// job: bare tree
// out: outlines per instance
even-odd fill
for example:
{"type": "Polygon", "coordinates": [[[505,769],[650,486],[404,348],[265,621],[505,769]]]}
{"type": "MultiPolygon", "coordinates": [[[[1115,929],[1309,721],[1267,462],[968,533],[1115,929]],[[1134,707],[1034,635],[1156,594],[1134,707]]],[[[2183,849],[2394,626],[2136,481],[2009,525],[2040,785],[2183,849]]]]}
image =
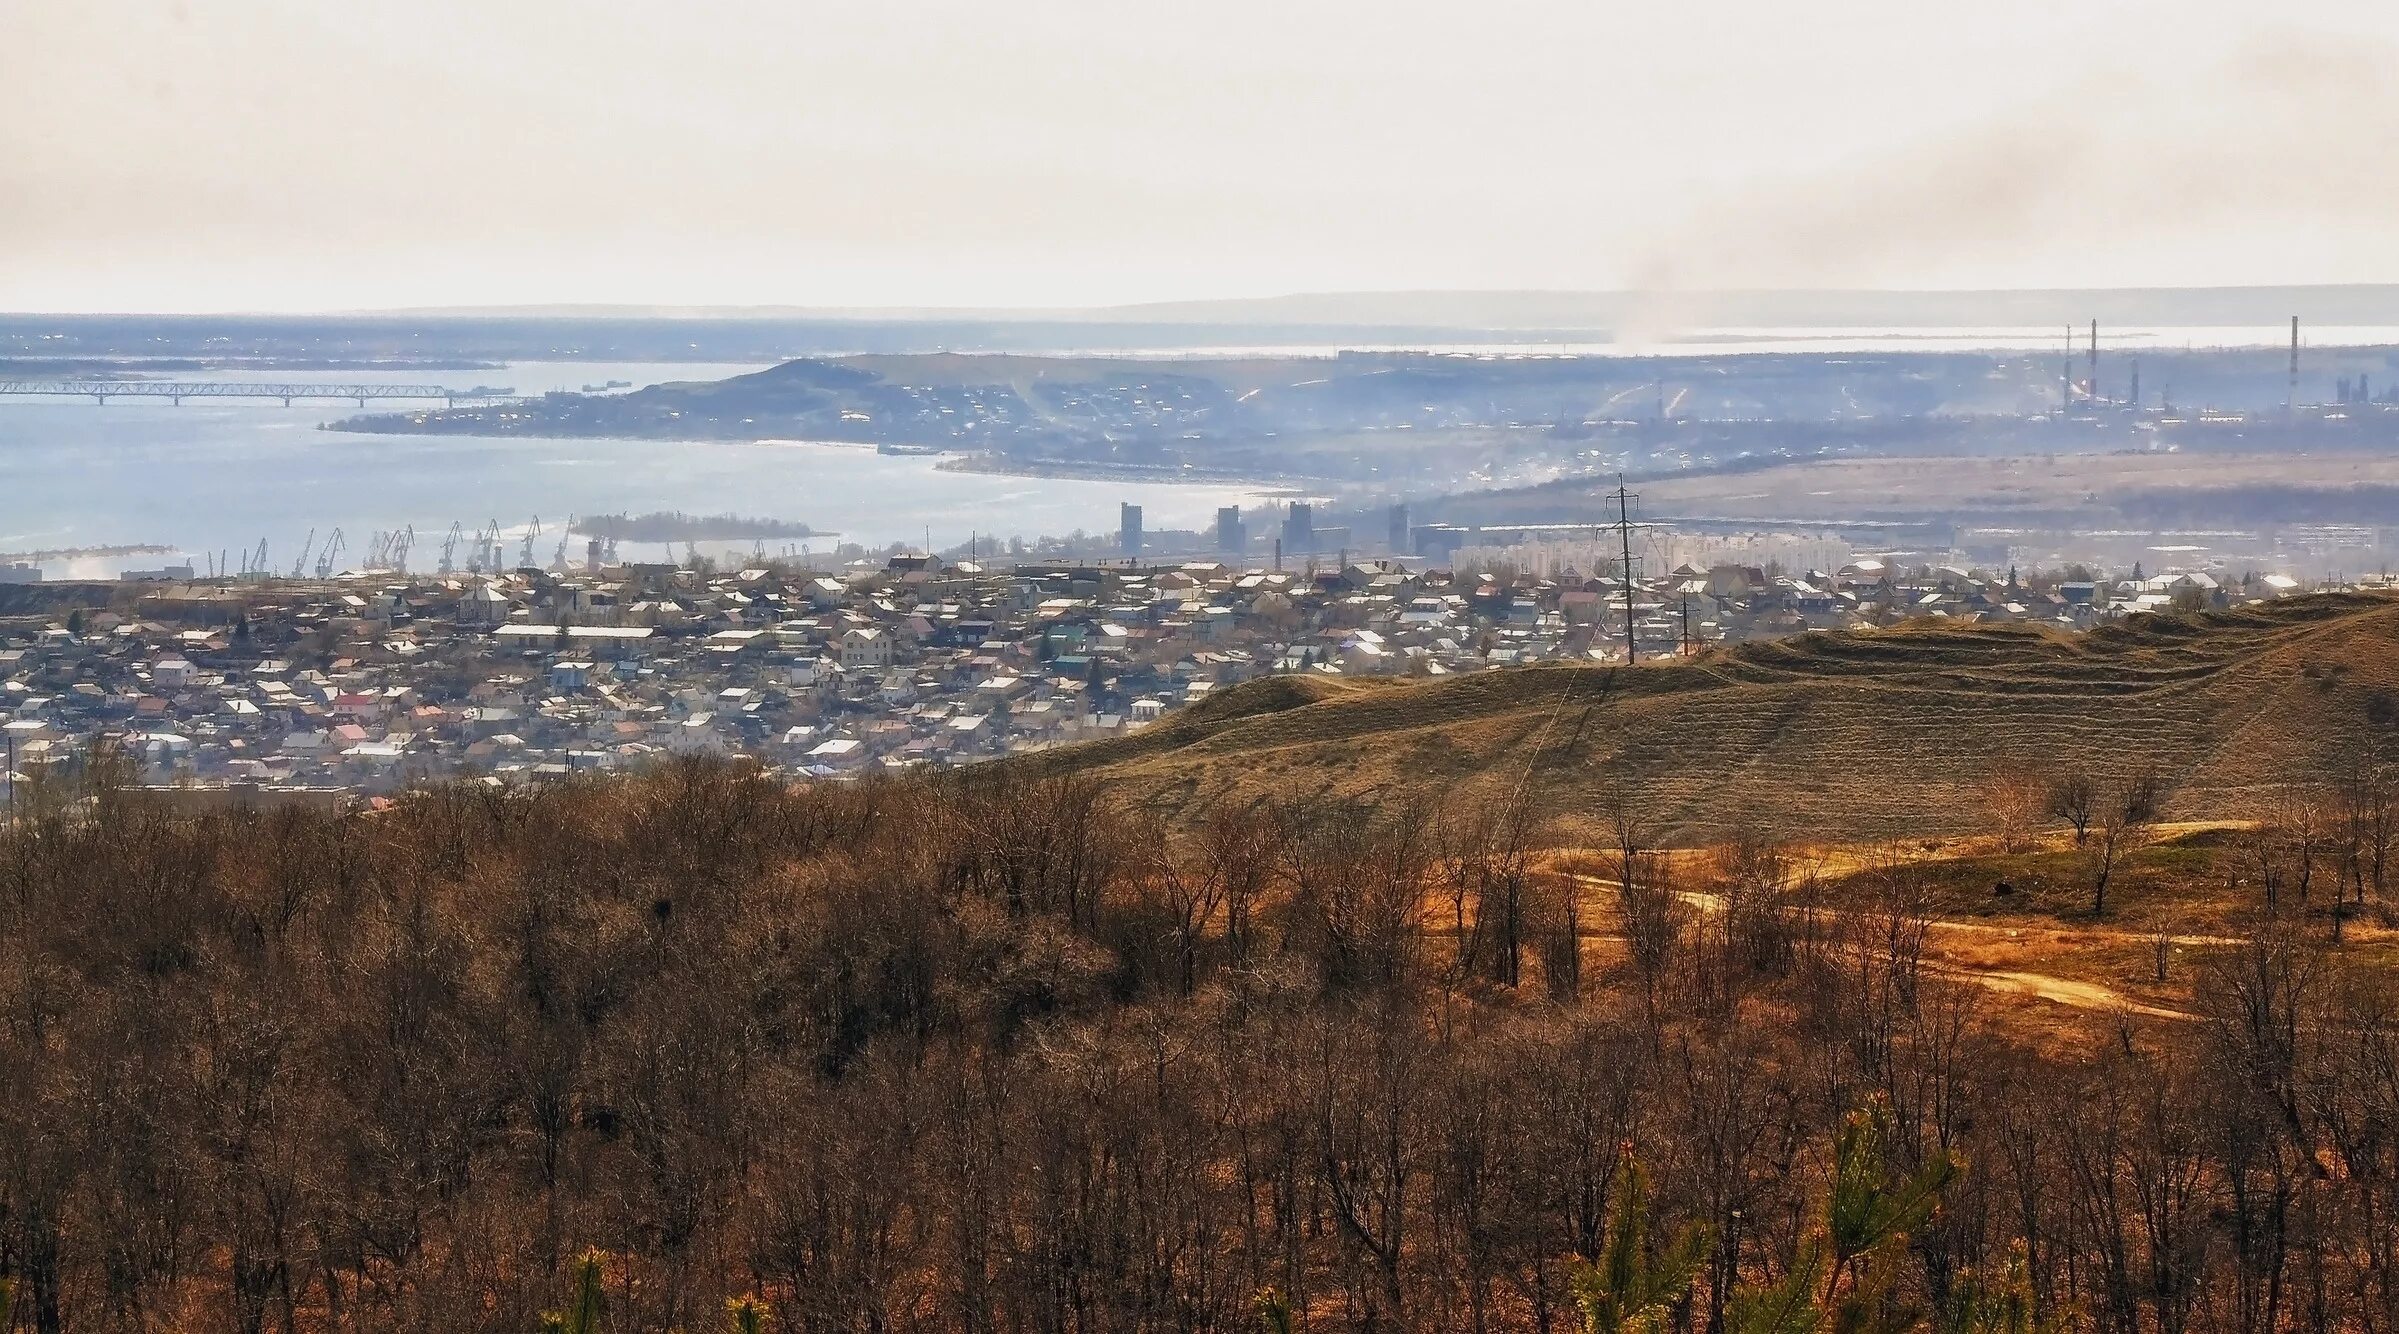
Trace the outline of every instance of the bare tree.
{"type": "Polygon", "coordinates": [[[1212,812],[1203,831],[1200,853],[1218,882],[1221,893],[1223,943],[1228,963],[1238,967],[1249,962],[1255,943],[1256,913],[1272,872],[1274,842],[1269,813],[1256,809],[1220,808],[1212,812]]]}
{"type": "Polygon", "coordinates": [[[1152,830],[1140,843],[1136,858],[1141,870],[1139,879],[1143,895],[1155,904],[1165,919],[1177,992],[1187,997],[1197,989],[1205,941],[1227,897],[1227,878],[1234,868],[1226,861],[1192,854],[1162,830],[1152,830]]]}
{"type": "Polygon", "coordinates": [[[1689,916],[1688,906],[1670,881],[1663,856],[1652,845],[1634,796],[1620,789],[1608,795],[1602,811],[1611,840],[1609,871],[1616,884],[1620,916],[1629,952],[1641,981],[1649,1012],[1655,1017],[1658,991],[1689,916]]]}
{"type": "Polygon", "coordinates": [[[2149,826],[2157,819],[2160,791],[2155,772],[2144,770],[2130,777],[2097,787],[2093,802],[2097,818],[2083,841],[2084,856],[2091,875],[2093,915],[2103,915],[2107,908],[2107,891],[2123,858],[2145,840],[2149,826]]]}
{"type": "Polygon", "coordinates": [[[1324,983],[1336,989],[1386,989],[1400,985],[1413,974],[1420,954],[1422,905],[1437,857],[1429,811],[1413,806],[1381,811],[1361,803],[1332,803],[1316,806],[1287,805],[1278,816],[1278,868],[1290,897],[1289,912],[1295,930],[1286,939],[1314,958],[1324,983]]]}
{"type": "Polygon", "coordinates": [[[2295,784],[2284,791],[2273,825],[2282,840],[2288,863],[2295,873],[2291,885],[2303,910],[2310,903],[2318,872],[2328,854],[2333,851],[2334,835],[2321,792],[2295,784]]]}
{"type": "Polygon", "coordinates": [[[1728,949],[1738,965],[1760,973],[1779,974],[1790,966],[1793,949],[1793,931],[1786,894],[1798,871],[1789,849],[1755,832],[1746,831],[1713,851],[1714,890],[1719,899],[1723,934],[1728,949]]]}
{"type": "Polygon", "coordinates": [[[2334,905],[2334,935],[2339,940],[2350,904],[2361,908],[2370,896],[2379,901],[2384,895],[2393,843],[2399,832],[2399,797],[2387,767],[2361,755],[2352,755],[2334,787],[2335,831],[2341,874],[2334,905]]]}
{"type": "MultiPolygon", "coordinates": [[[[1668,1248],[1627,1245],[1623,1163],[1650,1164],[1649,1237],[1706,1236],[1690,1298],[1608,1307],[1687,1334],[1776,1328],[1775,1311],[1882,1330],[2020,1330],[2073,1320],[2108,1334],[2399,1329],[2399,1143],[2390,1132],[2399,1011],[2373,954],[2333,954],[2288,914],[2260,913],[2242,946],[2195,951],[2195,1022],[2055,1014],[2030,1037],[1931,962],[1935,873],[1913,845],[1818,862],[1754,836],[1733,839],[1678,888],[1657,830],[1610,808],[1592,883],[1613,883],[1632,961],[1569,1006],[1415,965],[1451,854],[1425,809],[1319,797],[1152,824],[1080,789],[986,773],[791,788],[704,763],[526,792],[477,784],[410,796],[370,816],[171,812],[135,790],[72,799],[0,828],[0,1143],[0,1273],[23,1329],[528,1330],[563,1303],[616,1330],[722,1327],[727,1302],[753,1298],[793,1331],[1231,1330],[1261,1319],[1322,1330],[1575,1330],[1578,1260],[1654,1272],[1668,1248]],[[1892,1191],[1955,1154],[1973,1165],[1893,1231],[1892,1191]],[[1697,947],[1684,943],[1690,902],[1712,905],[1697,947]]],[[[2353,898],[2372,877],[2370,798],[2347,794],[2309,856],[2353,898]]],[[[2155,791],[2098,784],[2084,855],[2123,858],[2144,833],[2155,791]]],[[[1512,838],[1495,819],[1458,912],[1503,911],[1512,838]]],[[[1571,918],[1540,871],[1521,885],[1524,932],[1556,986],[1548,929],[1571,918]]],[[[2288,900],[2300,841],[2276,823],[2226,857],[2263,856],[2288,900]]]]}
{"type": "Polygon", "coordinates": [[[1995,774],[1987,785],[1986,798],[1995,834],[2002,852],[2021,855],[2033,848],[2043,818],[2053,811],[2051,786],[2037,774],[2025,768],[2007,767],[1995,774]]]}
{"type": "Polygon", "coordinates": [[[1521,788],[1499,803],[1470,797],[1453,803],[1436,826],[1441,875],[1449,895],[1458,941],[1458,967],[1465,975],[1482,975],[1501,986],[1514,987],[1520,984],[1523,952],[1532,933],[1529,860],[1533,821],[1531,804],[1521,788]]]}
{"type": "Polygon", "coordinates": [[[2100,785],[2088,775],[2078,771],[2059,776],[2049,787],[2047,799],[2047,813],[2066,822],[2073,828],[2075,845],[2080,849],[2086,842],[2101,802],[2100,785]]]}

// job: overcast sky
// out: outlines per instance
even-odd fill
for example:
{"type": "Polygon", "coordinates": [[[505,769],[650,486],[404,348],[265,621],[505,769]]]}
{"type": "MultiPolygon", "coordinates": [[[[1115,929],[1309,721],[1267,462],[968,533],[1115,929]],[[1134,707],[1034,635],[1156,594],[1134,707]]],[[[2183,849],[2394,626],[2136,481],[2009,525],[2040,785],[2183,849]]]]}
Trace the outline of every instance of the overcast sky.
{"type": "Polygon", "coordinates": [[[1059,306],[1357,289],[2086,286],[2399,280],[2399,7],[2386,0],[2002,0],[1531,0],[1446,3],[796,0],[0,0],[0,309],[165,311],[583,302],[853,306],[1059,306]]]}

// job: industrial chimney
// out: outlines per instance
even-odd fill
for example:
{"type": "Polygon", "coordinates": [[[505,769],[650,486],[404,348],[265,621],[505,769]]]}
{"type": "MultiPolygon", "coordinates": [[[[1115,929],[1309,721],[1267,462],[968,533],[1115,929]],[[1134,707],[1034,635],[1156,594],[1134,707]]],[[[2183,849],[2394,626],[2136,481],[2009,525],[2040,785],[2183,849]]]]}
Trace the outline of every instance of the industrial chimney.
{"type": "Polygon", "coordinates": [[[2300,324],[2298,315],[2292,315],[2291,320],[2291,330],[2286,413],[2296,413],[2299,375],[2300,324]]]}

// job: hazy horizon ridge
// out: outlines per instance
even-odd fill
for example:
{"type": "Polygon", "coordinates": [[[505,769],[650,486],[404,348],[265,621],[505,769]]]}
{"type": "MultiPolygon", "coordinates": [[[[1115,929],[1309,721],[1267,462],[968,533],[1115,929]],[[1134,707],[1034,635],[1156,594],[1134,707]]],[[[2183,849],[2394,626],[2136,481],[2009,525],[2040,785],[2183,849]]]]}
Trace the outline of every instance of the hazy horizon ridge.
{"type": "Polygon", "coordinates": [[[565,319],[785,319],[905,323],[980,321],[1007,323],[1612,330],[1629,324],[1653,330],[1736,327],[1910,327],[2040,326],[2098,319],[2103,323],[2202,326],[2271,324],[2296,315],[2309,322],[2344,325],[2399,324],[2399,284],[2341,284],[2009,289],[1766,289],[1695,292],[1490,290],[1342,291],[1136,303],[1093,307],[955,307],[580,303],[460,305],[307,311],[146,312],[142,311],[11,311],[9,317],[212,319],[560,318],[565,319]]]}

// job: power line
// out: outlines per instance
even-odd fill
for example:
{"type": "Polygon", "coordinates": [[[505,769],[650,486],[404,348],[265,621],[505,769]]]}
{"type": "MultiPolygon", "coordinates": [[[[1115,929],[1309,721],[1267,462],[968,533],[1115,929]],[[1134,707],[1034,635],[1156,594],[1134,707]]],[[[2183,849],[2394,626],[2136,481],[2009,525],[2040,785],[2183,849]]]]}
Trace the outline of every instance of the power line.
{"type": "Polygon", "coordinates": [[[1621,473],[1618,486],[1613,495],[1619,505],[1619,518],[1616,526],[1620,534],[1624,596],[1625,638],[1627,649],[1627,665],[1636,662],[1634,566],[1630,540],[1631,524],[1629,516],[1629,502],[1638,497],[1627,490],[1621,473]]]}

